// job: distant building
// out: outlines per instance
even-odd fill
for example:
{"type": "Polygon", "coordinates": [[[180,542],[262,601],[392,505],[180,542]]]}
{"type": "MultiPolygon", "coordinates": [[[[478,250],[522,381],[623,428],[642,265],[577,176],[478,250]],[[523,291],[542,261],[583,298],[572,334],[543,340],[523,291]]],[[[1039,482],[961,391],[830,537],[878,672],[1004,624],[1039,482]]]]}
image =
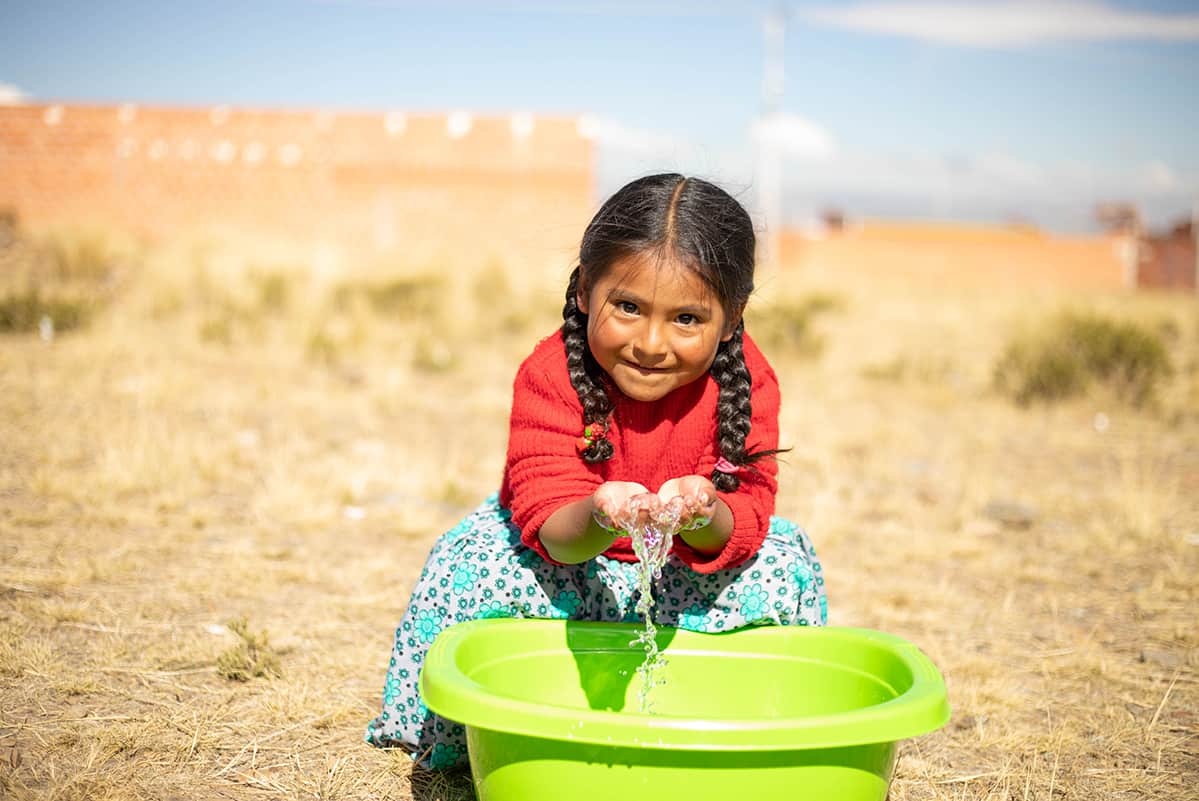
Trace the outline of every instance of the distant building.
{"type": "Polygon", "coordinates": [[[821,273],[855,275],[878,284],[889,281],[980,289],[992,288],[1101,291],[1132,289],[1196,289],[1196,246],[1191,222],[1181,223],[1165,234],[1146,234],[1134,207],[1110,207],[1104,234],[1064,236],[1049,234],[1025,223],[1002,226],[887,220],[855,220],[849,224],[840,212],[824,214],[820,227],[808,230],[788,229],[781,235],[781,261],[783,269],[805,270],[815,276],[821,273]]]}
{"type": "Polygon", "coordinates": [[[1193,221],[1188,220],[1177,224],[1169,231],[1157,234],[1144,234],[1139,238],[1136,283],[1138,287],[1170,289],[1184,289],[1195,290],[1199,264],[1196,253],[1196,241],[1193,221]]]}
{"type": "Polygon", "coordinates": [[[1116,291],[1129,287],[1123,254],[1131,237],[1122,233],[1091,236],[1053,236],[1026,225],[1000,226],[873,220],[860,220],[837,232],[829,225],[816,236],[790,230],[783,235],[783,267],[807,271],[817,277],[821,272],[858,276],[875,284],[925,285],[986,291],[990,289],[1116,291]]]}
{"type": "Polygon", "coordinates": [[[327,111],[42,104],[0,105],[0,210],[15,210],[22,224],[83,223],[117,227],[151,239],[196,232],[219,236],[241,234],[319,245],[340,254],[340,260],[384,258],[422,264],[509,262],[536,267],[570,262],[593,205],[593,146],[574,118],[517,114],[506,116],[327,111]]]}

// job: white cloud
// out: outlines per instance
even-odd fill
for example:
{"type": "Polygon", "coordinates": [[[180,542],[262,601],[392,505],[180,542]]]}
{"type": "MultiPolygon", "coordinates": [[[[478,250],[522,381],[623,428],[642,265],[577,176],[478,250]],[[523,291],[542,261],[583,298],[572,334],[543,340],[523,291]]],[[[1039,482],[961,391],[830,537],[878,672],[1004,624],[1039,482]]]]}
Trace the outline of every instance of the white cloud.
{"type": "Polygon", "coordinates": [[[1040,2],[1036,0],[1010,0],[1004,2],[896,2],[870,2],[847,6],[825,6],[804,11],[800,14],[810,22],[869,33],[899,36],[946,44],[970,47],[1022,47],[1052,42],[1145,39],[1164,41],[1199,41],[1199,14],[1165,14],[1121,9],[1102,3],[1083,0],[1063,0],[1059,2],[1040,2]]]}
{"type": "Polygon", "coordinates": [[[806,160],[821,160],[829,158],[836,152],[837,146],[831,134],[820,126],[796,114],[781,112],[759,120],[754,124],[753,133],[755,140],[760,143],[772,145],[779,152],[786,156],[806,160]]]}
{"type": "Polygon", "coordinates": [[[27,94],[14,85],[6,83],[0,82],[0,105],[15,105],[25,102],[29,99],[27,94]]]}
{"type": "Polygon", "coordinates": [[[1145,190],[1167,192],[1179,188],[1179,181],[1174,171],[1167,165],[1160,161],[1152,161],[1142,167],[1139,171],[1140,182],[1145,190]]]}
{"type": "Polygon", "coordinates": [[[1038,166],[1021,160],[1005,153],[985,153],[972,161],[973,169],[980,177],[1000,181],[1009,186],[1023,186],[1031,188],[1044,188],[1046,179],[1045,170],[1038,166]]]}
{"type": "Polygon", "coordinates": [[[757,195],[754,144],[766,136],[780,148],[785,220],[793,223],[813,218],[826,208],[839,208],[852,218],[937,219],[1001,223],[1019,218],[1055,231],[1093,231],[1095,205],[1104,201],[1135,203],[1152,228],[1162,228],[1188,212],[1199,192],[1199,174],[1160,158],[1113,166],[1075,161],[1041,163],[1023,158],[1016,152],[998,149],[951,155],[921,149],[918,144],[886,150],[858,148],[840,141],[816,123],[795,114],[781,114],[765,124],[754,125],[751,137],[722,143],[702,144],[668,132],[635,127],[610,118],[582,117],[580,128],[595,140],[597,153],[597,203],[635,176],[670,170],[712,179],[735,195],[754,213],[757,195]]]}
{"type": "Polygon", "coordinates": [[[1038,164],[1004,152],[989,152],[949,158],[926,152],[888,152],[842,149],[824,161],[792,161],[785,165],[783,179],[788,219],[812,217],[825,208],[838,207],[851,216],[958,219],[1000,222],[1019,217],[1058,231],[1092,229],[1095,204],[1106,201],[1130,202],[1138,206],[1152,227],[1164,227],[1189,211],[1193,198],[1199,196],[1199,175],[1184,172],[1162,160],[1111,167],[1073,163],[1038,164]]]}
{"type": "Polygon", "coordinates": [[[581,135],[596,142],[603,148],[632,154],[649,155],[669,153],[687,145],[678,137],[662,132],[630,126],[611,118],[594,115],[585,115],[578,120],[578,128],[581,135]]]}

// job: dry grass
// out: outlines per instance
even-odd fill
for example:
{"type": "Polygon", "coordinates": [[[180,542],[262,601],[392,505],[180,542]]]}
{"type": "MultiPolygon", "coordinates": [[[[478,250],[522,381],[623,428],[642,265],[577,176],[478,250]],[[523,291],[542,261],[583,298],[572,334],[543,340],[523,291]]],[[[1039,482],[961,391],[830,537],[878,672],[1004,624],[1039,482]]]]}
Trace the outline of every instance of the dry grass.
{"type": "MultiPolygon", "coordinates": [[[[376,710],[393,630],[430,542],[496,484],[502,464],[511,377],[520,359],[554,324],[561,288],[508,283],[492,264],[450,304],[427,303],[434,277],[402,273],[313,278],[302,262],[254,263],[235,253],[178,247],[145,254],[141,270],[86,327],[45,342],[35,333],[0,338],[0,797],[17,799],[366,798],[467,799],[470,785],[460,778],[413,772],[406,757],[362,745],[362,728],[376,710]],[[240,655],[245,682],[222,677],[240,655]],[[249,620],[240,637],[226,623],[249,620]]],[[[780,510],[810,528],[826,564],[834,623],[887,629],[921,644],[948,678],[955,718],[944,730],[905,745],[891,796],[898,801],[924,799],[1193,798],[1199,782],[1199,322],[1193,299],[1177,297],[1036,297],[868,282],[815,266],[774,277],[759,309],[782,332],[769,351],[784,385],[783,439],[794,447],[783,470],[780,510]],[[1104,396],[1021,410],[993,393],[991,369],[1009,334],[1068,305],[1170,325],[1176,372],[1155,408],[1137,411],[1104,396]],[[778,321],[813,298],[823,310],[796,330],[778,321]],[[788,329],[817,339],[789,343],[788,329]]]]}

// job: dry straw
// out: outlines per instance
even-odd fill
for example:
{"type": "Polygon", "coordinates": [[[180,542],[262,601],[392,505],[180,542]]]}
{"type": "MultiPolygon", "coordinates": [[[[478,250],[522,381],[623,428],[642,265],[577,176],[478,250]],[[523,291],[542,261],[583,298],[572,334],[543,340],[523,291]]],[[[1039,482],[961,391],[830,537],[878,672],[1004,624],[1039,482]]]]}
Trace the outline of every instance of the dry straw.
{"type": "MultiPolygon", "coordinates": [[[[377,711],[392,633],[432,540],[498,483],[510,387],[518,360],[554,326],[562,288],[501,281],[504,266],[487,265],[474,291],[453,293],[454,305],[432,303],[419,275],[381,271],[314,281],[302,261],[270,262],[211,246],[144,252],[84,326],[45,340],[36,331],[3,335],[0,345],[0,798],[66,801],[184,798],[467,799],[466,778],[414,772],[408,757],[362,744],[363,725],[377,711]],[[411,308],[394,297],[415,285],[411,308]]],[[[784,393],[780,512],[807,526],[825,562],[833,623],[886,629],[922,645],[945,673],[955,714],[946,729],[903,746],[892,801],[935,799],[1182,799],[1199,787],[1199,597],[1199,320],[1190,297],[1022,296],[895,280],[888,286],[815,267],[778,272],[761,316],[784,393]],[[1158,387],[1156,404],[1137,409],[1101,392],[1021,409],[993,390],[993,368],[1012,336],[1068,307],[1167,328],[1174,373],[1158,387]]]]}

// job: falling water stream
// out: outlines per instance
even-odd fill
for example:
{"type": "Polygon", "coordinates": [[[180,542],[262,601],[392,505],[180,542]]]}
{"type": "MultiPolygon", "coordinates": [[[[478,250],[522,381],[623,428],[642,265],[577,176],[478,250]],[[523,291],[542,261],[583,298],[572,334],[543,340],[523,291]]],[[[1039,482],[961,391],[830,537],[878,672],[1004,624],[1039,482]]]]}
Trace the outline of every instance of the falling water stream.
{"type": "Polygon", "coordinates": [[[659,508],[651,515],[641,516],[635,503],[631,508],[624,528],[631,537],[638,568],[637,579],[638,598],[635,609],[645,619],[645,627],[629,645],[642,645],[646,658],[636,670],[642,681],[639,693],[639,709],[644,714],[653,713],[649,696],[652,688],[665,683],[660,673],[667,663],[659,652],[656,640],[657,630],[653,620],[654,599],[653,595],[654,585],[660,578],[683,513],[683,504],[677,499],[659,508]]]}

